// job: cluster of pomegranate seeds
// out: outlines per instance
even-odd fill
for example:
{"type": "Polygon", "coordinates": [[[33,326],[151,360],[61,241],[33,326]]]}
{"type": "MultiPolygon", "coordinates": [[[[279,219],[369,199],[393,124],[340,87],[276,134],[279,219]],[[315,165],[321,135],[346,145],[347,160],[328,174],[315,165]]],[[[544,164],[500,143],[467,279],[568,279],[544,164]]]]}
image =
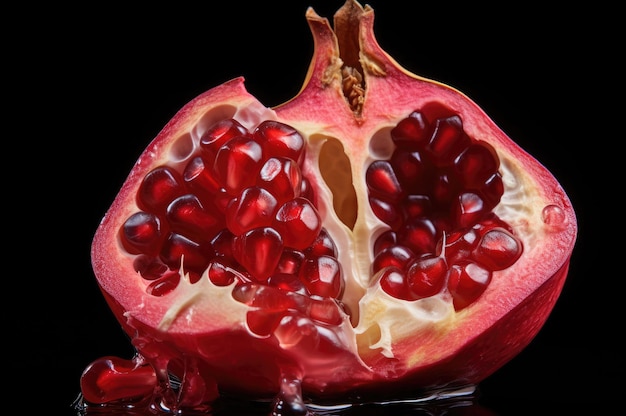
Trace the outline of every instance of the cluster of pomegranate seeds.
{"type": "MultiPolygon", "coordinates": [[[[147,291],[152,295],[161,296],[175,289],[179,282],[181,265],[192,281],[197,282],[205,272],[215,285],[262,285],[277,289],[272,296],[283,296],[282,291],[310,297],[340,299],[345,286],[336,246],[322,225],[311,187],[301,169],[305,148],[304,138],[292,127],[276,121],[264,121],[251,132],[234,119],[225,119],[214,124],[201,137],[195,153],[184,167],[159,166],[146,175],[137,193],[138,211],[128,218],[121,230],[121,241],[127,252],[137,255],[134,268],[149,282],[147,291]]],[[[494,271],[509,267],[520,257],[522,246],[509,227],[492,213],[504,192],[497,154],[489,144],[472,139],[464,132],[461,119],[456,115],[429,120],[418,110],[398,123],[390,132],[395,148],[388,160],[376,160],[365,170],[369,201],[375,215],[391,228],[375,241],[372,273],[379,274],[381,287],[393,297],[411,301],[445,292],[451,294],[456,309],[462,309],[474,301],[487,287],[494,271]]],[[[247,303],[249,298],[240,290],[239,300],[247,303]]],[[[264,322],[260,327],[280,319],[281,315],[264,322]]],[[[291,309],[310,313],[310,308],[291,309]]]]}
{"type": "Polygon", "coordinates": [[[522,243],[512,233],[510,227],[491,213],[504,192],[497,154],[488,143],[472,139],[464,132],[461,119],[455,115],[430,121],[419,111],[414,111],[390,131],[395,148],[389,159],[375,161],[368,168],[366,174],[370,203],[374,214],[391,228],[374,243],[373,273],[380,273],[380,285],[387,293],[399,299],[414,300],[435,295],[445,290],[450,294],[457,310],[466,307],[482,294],[491,280],[493,271],[505,269],[515,263],[522,251],[522,243]]]}
{"type": "MultiPolygon", "coordinates": [[[[233,293],[234,298],[254,308],[248,313],[247,322],[250,329],[259,336],[265,336],[275,333],[276,329],[280,327],[284,330],[284,324],[293,321],[299,322],[299,325],[309,326],[312,328],[320,323],[336,326],[342,323],[343,318],[335,302],[331,297],[309,296],[304,295],[297,291],[287,290],[283,287],[270,285],[258,285],[246,283],[236,287],[233,293]]],[[[294,336],[295,333],[287,331],[284,335],[294,336]]],[[[317,333],[317,330],[305,331],[310,334],[317,333]]],[[[327,336],[332,335],[327,332],[327,336]]]]}
{"type": "Polygon", "coordinates": [[[202,278],[204,272],[215,285],[224,286],[234,283],[239,287],[235,299],[259,306],[259,299],[252,301],[245,294],[255,293],[257,298],[273,297],[274,301],[265,303],[266,308],[248,317],[250,329],[265,334],[267,328],[274,329],[287,312],[329,323],[337,323],[337,303],[327,304],[322,299],[339,299],[344,289],[344,282],[334,243],[324,228],[315,204],[312,189],[301,170],[305,149],[304,139],[295,129],[276,121],[264,121],[252,133],[234,119],[225,119],[211,126],[200,138],[198,148],[183,168],[178,169],[165,165],[155,168],[146,175],[137,193],[137,204],[140,209],[125,221],[120,234],[122,244],[129,253],[138,255],[133,263],[140,275],[149,282],[147,292],[155,296],[162,296],[174,290],[180,282],[180,267],[189,274],[192,284],[202,278]],[[285,303],[291,305],[279,311],[268,310],[269,305],[285,303]],[[303,297],[315,298],[303,306],[303,297]],[[257,289],[262,286],[272,287],[262,292],[257,289]],[[293,305],[294,296],[299,302],[298,307],[293,305]],[[319,311],[331,307],[335,312],[319,311]],[[292,297],[285,297],[285,292],[290,292],[292,297]]]}

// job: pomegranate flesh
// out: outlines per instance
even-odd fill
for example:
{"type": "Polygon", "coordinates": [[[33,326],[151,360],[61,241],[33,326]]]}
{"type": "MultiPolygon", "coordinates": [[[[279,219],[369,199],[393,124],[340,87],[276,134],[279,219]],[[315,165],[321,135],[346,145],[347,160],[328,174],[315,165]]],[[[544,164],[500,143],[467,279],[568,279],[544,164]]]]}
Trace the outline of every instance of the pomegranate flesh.
{"type": "Polygon", "coordinates": [[[138,353],[131,360],[105,356],[86,367],[80,382],[86,403],[148,403],[172,410],[207,410],[219,396],[234,396],[257,400],[275,400],[276,406],[302,410],[310,403],[332,403],[414,397],[434,391],[476,385],[517,355],[537,335],[557,300],[566,277],[577,230],[575,215],[567,195],[551,173],[504,134],[474,102],[454,88],[408,73],[380,48],[373,34],[374,10],[349,0],[336,13],[333,26],[310,8],[305,15],[314,37],[315,50],[306,81],[297,97],[270,109],[247,92],[240,77],[208,90],[185,105],[143,151],[97,230],[92,247],[92,265],[102,294],[138,353]]]}

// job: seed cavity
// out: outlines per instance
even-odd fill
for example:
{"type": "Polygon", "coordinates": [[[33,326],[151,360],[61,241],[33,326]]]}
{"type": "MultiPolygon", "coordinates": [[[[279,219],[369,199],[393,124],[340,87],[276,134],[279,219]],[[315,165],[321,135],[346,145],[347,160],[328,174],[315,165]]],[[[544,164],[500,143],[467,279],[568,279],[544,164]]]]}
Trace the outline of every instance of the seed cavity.
{"type": "Polygon", "coordinates": [[[369,147],[370,153],[374,159],[389,159],[393,153],[395,146],[392,140],[389,132],[390,128],[386,128],[380,130],[374,134],[370,140],[369,147]]]}
{"type": "MultiPolygon", "coordinates": [[[[236,107],[231,105],[221,105],[216,107],[215,107],[203,114],[193,127],[192,132],[193,137],[198,138],[202,136],[206,131],[220,121],[233,119],[237,111],[238,111],[236,107]]],[[[237,120],[241,120],[240,116],[237,120]]]]}
{"type": "Polygon", "coordinates": [[[173,145],[170,151],[170,157],[173,162],[180,162],[186,160],[194,153],[195,147],[194,142],[190,133],[185,133],[173,142],[173,145]]]}
{"type": "Polygon", "coordinates": [[[319,166],[320,172],[333,197],[333,207],[338,217],[348,228],[353,229],[357,219],[358,207],[356,192],[352,180],[352,171],[349,158],[345,153],[342,143],[337,138],[327,137],[320,151],[319,160],[319,166]]]}

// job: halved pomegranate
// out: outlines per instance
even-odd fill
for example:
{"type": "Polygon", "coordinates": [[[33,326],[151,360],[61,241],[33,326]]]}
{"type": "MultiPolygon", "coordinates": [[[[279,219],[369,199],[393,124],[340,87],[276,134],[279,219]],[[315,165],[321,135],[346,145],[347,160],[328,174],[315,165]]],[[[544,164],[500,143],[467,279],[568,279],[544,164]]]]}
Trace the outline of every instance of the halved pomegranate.
{"type": "Polygon", "coordinates": [[[219,395],[276,400],[276,405],[304,410],[308,402],[327,403],[407,397],[439,389],[454,389],[479,383],[520,352],[540,330],[558,298],[565,279],[577,231],[576,217],[567,195],[551,173],[504,134],[474,102],[451,87],[408,73],[379,47],[373,33],[374,11],[350,0],[336,12],[334,29],[311,9],[305,13],[315,41],[315,51],[304,86],[297,96],[276,108],[267,108],[247,92],[240,77],[199,95],[180,110],[140,156],[95,234],[92,250],[93,268],[104,297],[138,352],[131,360],[105,356],[86,367],[80,383],[87,404],[153,402],[166,409],[207,409],[219,395]]]}

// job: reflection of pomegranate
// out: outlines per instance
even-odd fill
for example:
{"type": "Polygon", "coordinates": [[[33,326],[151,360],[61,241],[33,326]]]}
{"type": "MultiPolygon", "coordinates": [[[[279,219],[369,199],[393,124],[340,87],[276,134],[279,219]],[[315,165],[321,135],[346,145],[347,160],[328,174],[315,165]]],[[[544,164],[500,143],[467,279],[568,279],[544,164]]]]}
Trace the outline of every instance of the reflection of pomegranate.
{"type": "Polygon", "coordinates": [[[143,152],[98,229],[92,246],[93,266],[102,293],[138,352],[131,361],[108,356],[94,362],[85,371],[80,383],[85,400],[90,403],[153,401],[168,409],[206,409],[221,393],[256,399],[278,398],[276,402],[296,409],[305,400],[325,402],[394,397],[478,383],[520,352],[539,331],[558,297],[565,278],[576,233],[576,220],[567,196],[551,174],[512,141],[471,101],[455,89],[408,73],[380,49],[373,35],[373,11],[350,0],[335,14],[335,29],[309,9],[306,15],[315,40],[315,52],[305,84],[296,98],[270,110],[245,91],[242,79],[234,79],[204,93],[182,108],[143,152]]]}

